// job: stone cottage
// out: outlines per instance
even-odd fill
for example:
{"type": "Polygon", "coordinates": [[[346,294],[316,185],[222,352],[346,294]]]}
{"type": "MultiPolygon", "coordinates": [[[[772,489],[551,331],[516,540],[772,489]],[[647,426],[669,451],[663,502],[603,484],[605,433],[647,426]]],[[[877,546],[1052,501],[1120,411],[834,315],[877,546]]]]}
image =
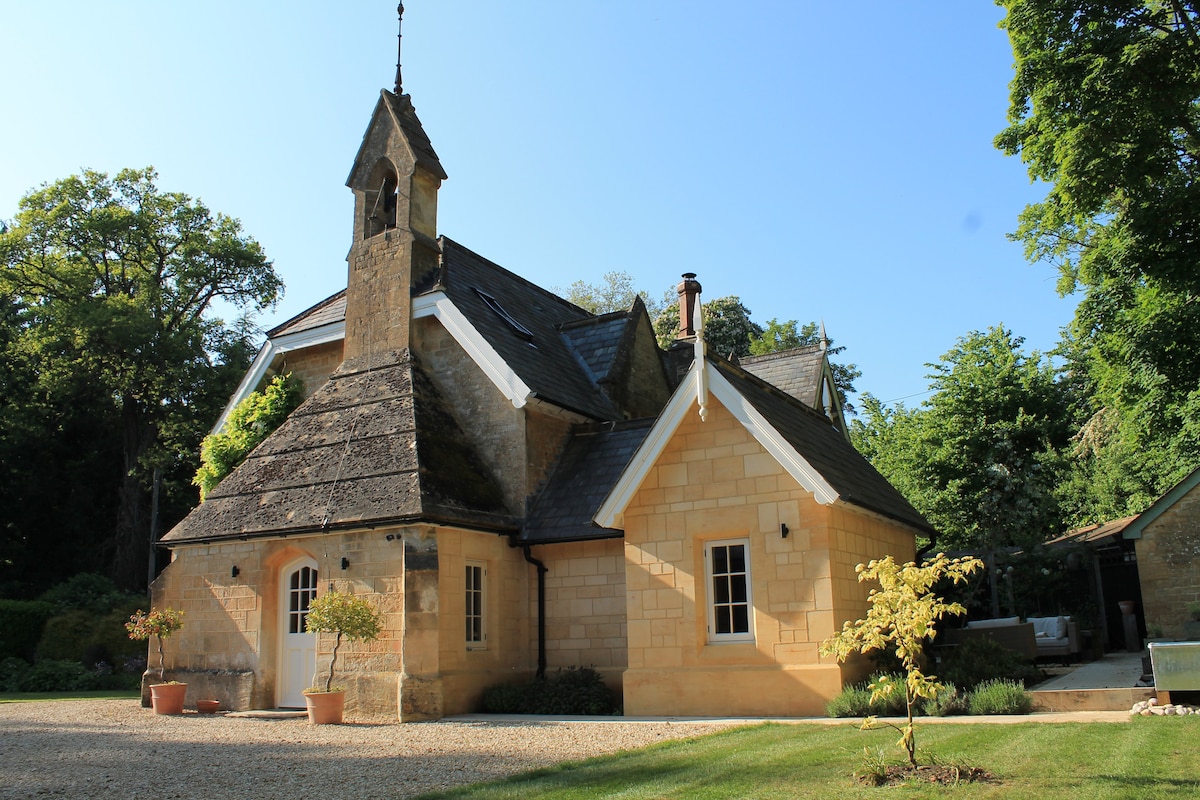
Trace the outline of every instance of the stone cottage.
{"type": "Polygon", "coordinates": [[[681,339],[667,351],[659,349],[644,305],[594,316],[438,233],[436,200],[446,173],[398,80],[395,91],[382,91],[347,180],[355,199],[347,288],[272,331],[238,394],[243,396],[279,370],[302,378],[308,399],[162,541],[173,557],[152,588],[154,605],[184,608],[188,625],[168,642],[175,677],[194,686],[190,697],[216,696],[233,709],[298,706],[332,643],[303,632],[308,600],[332,587],[366,596],[384,613],[385,632],[377,642],[344,647],[348,717],[362,719],[423,720],[475,710],[485,688],[564,666],[593,665],[620,691],[628,714],[812,715],[865,667],[819,657],[818,644],[865,610],[867,588],[856,581],[855,564],[886,555],[910,561],[916,534],[931,531],[926,521],[849,444],[823,346],[735,364],[706,352],[697,317],[700,286],[689,272],[681,284],[681,339]]]}
{"type": "Polygon", "coordinates": [[[1191,620],[1188,610],[1189,603],[1200,602],[1200,469],[1196,469],[1124,526],[1121,532],[1123,539],[1133,541],[1140,587],[1140,610],[1146,626],[1161,628],[1166,637],[1174,639],[1191,639],[1185,629],[1191,620]]]}

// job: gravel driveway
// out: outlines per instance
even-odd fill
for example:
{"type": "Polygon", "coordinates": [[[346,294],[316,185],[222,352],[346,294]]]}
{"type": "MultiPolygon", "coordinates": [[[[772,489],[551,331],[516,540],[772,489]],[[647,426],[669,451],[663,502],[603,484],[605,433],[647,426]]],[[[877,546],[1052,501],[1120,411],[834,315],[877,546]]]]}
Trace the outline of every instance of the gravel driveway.
{"type": "Polygon", "coordinates": [[[488,780],[550,764],[712,732],[730,722],[548,721],[540,718],[520,721],[454,720],[414,724],[349,724],[338,726],[310,726],[305,719],[259,719],[206,715],[158,716],[134,700],[0,703],[0,799],[45,797],[228,800],[314,797],[347,798],[402,798],[437,789],[488,780]]]}

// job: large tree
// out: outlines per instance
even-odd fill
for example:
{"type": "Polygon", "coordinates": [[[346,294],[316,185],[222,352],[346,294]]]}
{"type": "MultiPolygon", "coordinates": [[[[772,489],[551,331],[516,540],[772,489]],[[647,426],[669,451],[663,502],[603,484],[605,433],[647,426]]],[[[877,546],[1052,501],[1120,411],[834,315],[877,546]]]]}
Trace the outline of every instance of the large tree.
{"type": "Polygon", "coordinates": [[[1025,208],[1015,236],[1024,242],[1028,258],[1056,263],[1060,271],[1059,292],[1082,294],[1065,346],[1083,420],[1075,445],[1076,471],[1065,491],[1077,523],[1141,511],[1151,499],[1193,468],[1200,455],[1200,435],[1193,412],[1200,409],[1200,204],[1200,4],[1187,0],[1000,0],[1015,59],[1008,127],[997,138],[997,147],[1024,160],[1032,177],[1050,185],[1045,200],[1025,208]]]}
{"type": "Polygon", "coordinates": [[[652,320],[658,316],[666,305],[670,304],[669,297],[666,293],[662,298],[654,299],[646,292],[635,287],[633,276],[623,271],[611,271],[604,274],[600,283],[592,284],[582,280],[574,281],[564,293],[560,287],[555,287],[554,291],[576,305],[596,315],[629,309],[637,297],[641,297],[652,320]]]}
{"type": "Polygon", "coordinates": [[[184,446],[193,451],[198,443],[201,416],[209,416],[216,397],[228,391],[227,382],[211,380],[215,373],[229,377],[244,367],[249,331],[244,323],[231,328],[215,316],[214,303],[253,312],[274,304],[282,285],[258,243],[244,234],[237,220],[211,212],[200,202],[183,194],[159,191],[153,168],[120,171],[115,177],[91,171],[43,186],[21,199],[17,216],[0,235],[0,289],[12,304],[20,347],[36,365],[38,385],[50,396],[63,386],[83,380],[107,400],[120,440],[119,484],[114,486],[116,517],[109,521],[106,542],[110,573],[125,588],[141,587],[146,578],[152,475],[179,471],[184,446]]]}
{"type": "MultiPolygon", "coordinates": [[[[763,328],[750,318],[751,312],[737,296],[726,296],[703,302],[702,318],[704,330],[704,338],[711,350],[725,357],[738,357],[750,355],[751,342],[763,335],[763,328]]],[[[654,321],[655,331],[661,347],[667,348],[678,334],[680,325],[679,307],[676,302],[667,306],[654,321]]]]}
{"type": "Polygon", "coordinates": [[[1000,326],[963,336],[930,370],[932,395],[917,410],[889,409],[868,395],[863,401],[864,416],[851,422],[851,437],[857,448],[918,507],[940,533],[938,546],[947,549],[989,549],[1040,543],[1061,530],[1062,519],[1055,492],[1061,473],[1061,453],[1071,433],[1067,393],[1051,362],[1036,351],[1027,356],[1021,350],[1023,340],[1000,326]]]}

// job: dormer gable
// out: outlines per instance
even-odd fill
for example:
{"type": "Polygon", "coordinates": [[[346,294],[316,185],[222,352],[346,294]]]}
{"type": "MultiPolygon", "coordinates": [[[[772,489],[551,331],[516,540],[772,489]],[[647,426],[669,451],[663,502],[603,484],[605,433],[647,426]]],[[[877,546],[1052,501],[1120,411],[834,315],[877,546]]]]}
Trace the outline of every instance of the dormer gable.
{"type": "Polygon", "coordinates": [[[562,334],[593,380],[628,420],[656,415],[668,399],[670,391],[660,351],[646,306],[640,297],[635,297],[629,309],[588,318],[559,326],[562,334]]]}
{"type": "Polygon", "coordinates": [[[738,359],[738,364],[748,372],[796,398],[811,408],[825,414],[848,439],[848,431],[841,402],[828,356],[828,348],[824,339],[820,342],[757,356],[748,356],[738,359]]]}

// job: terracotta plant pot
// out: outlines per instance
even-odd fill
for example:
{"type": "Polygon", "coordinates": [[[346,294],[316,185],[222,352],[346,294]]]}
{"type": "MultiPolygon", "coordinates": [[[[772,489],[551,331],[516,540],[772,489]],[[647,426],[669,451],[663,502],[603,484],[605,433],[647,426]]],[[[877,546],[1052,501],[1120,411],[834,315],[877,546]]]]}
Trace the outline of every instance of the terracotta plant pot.
{"type": "Polygon", "coordinates": [[[306,704],[310,724],[340,724],[343,718],[345,691],[334,691],[332,692],[317,692],[305,693],[306,704]]]}
{"type": "Polygon", "coordinates": [[[155,714],[182,714],[186,697],[187,683],[167,683],[167,684],[150,685],[152,705],[155,714]]]}
{"type": "Polygon", "coordinates": [[[1133,614],[1135,611],[1135,601],[1126,600],[1124,601],[1119,601],[1118,604],[1122,614],[1127,615],[1133,614]]]}
{"type": "Polygon", "coordinates": [[[196,703],[197,711],[202,714],[212,714],[219,710],[220,705],[220,701],[216,700],[197,700],[196,703]]]}

